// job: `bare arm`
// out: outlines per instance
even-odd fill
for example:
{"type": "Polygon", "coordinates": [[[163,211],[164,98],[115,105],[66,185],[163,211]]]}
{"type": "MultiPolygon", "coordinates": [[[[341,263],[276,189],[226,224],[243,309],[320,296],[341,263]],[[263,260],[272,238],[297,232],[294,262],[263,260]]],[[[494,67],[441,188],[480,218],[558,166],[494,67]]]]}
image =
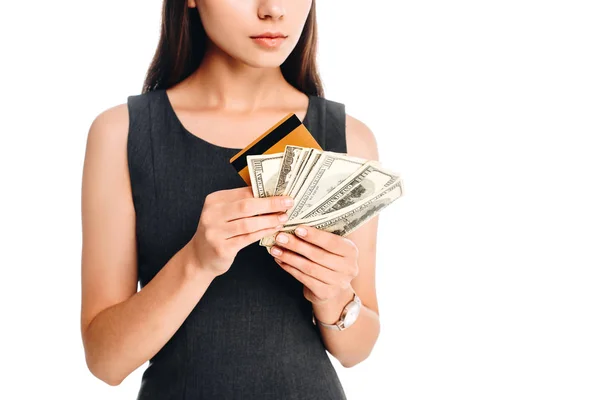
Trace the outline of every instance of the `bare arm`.
{"type": "Polygon", "coordinates": [[[137,293],[137,271],[135,237],[135,218],[127,166],[126,147],[128,128],[128,117],[127,106],[123,104],[110,109],[99,115],[93,122],[88,135],[82,182],[82,284],[81,331],[88,368],[98,378],[111,385],[118,385],[132,372],[157,353],[174,334],[206,291],[215,275],[197,267],[189,244],[175,254],[148,285],[137,293]]]}

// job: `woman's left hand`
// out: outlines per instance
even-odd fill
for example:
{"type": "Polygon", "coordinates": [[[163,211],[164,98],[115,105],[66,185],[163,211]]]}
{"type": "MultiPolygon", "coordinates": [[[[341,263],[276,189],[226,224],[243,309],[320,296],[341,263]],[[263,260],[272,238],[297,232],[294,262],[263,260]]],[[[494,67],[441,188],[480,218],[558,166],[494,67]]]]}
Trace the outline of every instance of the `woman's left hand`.
{"type": "Polygon", "coordinates": [[[302,225],[295,229],[295,235],[281,232],[276,235],[277,244],[271,247],[270,252],[280,266],[304,285],[304,297],[314,304],[322,304],[336,298],[349,288],[352,280],[357,276],[359,271],[358,262],[358,248],[351,240],[338,235],[308,226],[302,225]],[[282,254],[276,254],[277,250],[281,250],[282,254]],[[306,234],[302,235],[302,228],[306,234]],[[288,242],[281,242],[282,238],[288,242]]]}

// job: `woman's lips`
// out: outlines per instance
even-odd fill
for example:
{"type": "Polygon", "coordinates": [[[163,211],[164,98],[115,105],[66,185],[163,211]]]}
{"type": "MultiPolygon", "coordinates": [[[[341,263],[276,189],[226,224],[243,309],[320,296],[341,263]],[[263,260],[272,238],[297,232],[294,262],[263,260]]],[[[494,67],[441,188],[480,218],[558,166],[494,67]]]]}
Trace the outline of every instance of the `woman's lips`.
{"type": "Polygon", "coordinates": [[[283,42],[286,38],[283,36],[273,36],[275,37],[267,36],[254,36],[256,37],[251,37],[251,38],[254,42],[262,47],[270,49],[274,49],[279,47],[283,42]]]}

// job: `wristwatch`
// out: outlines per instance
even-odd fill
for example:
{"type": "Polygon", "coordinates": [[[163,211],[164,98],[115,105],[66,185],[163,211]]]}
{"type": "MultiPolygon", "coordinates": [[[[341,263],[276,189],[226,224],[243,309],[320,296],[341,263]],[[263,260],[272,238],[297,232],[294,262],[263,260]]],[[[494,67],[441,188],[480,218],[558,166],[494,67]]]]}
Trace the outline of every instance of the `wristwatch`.
{"type": "Polygon", "coordinates": [[[320,321],[316,320],[313,309],[313,323],[315,326],[317,322],[321,325],[327,328],[342,331],[347,328],[354,324],[358,317],[362,304],[361,300],[355,292],[353,298],[346,306],[345,306],[343,310],[339,319],[333,324],[327,324],[320,321]]]}

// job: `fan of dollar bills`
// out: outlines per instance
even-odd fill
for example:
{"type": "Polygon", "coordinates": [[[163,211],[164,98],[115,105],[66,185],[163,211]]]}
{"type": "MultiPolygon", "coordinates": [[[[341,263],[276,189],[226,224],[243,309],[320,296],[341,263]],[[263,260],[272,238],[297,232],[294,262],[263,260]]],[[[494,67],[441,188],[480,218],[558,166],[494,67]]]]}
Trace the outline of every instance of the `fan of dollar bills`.
{"type": "MultiPolygon", "coordinates": [[[[247,163],[254,197],[289,196],[295,199],[294,206],[287,211],[288,220],[280,231],[292,233],[297,225],[307,225],[342,236],[346,236],[375,216],[384,208],[400,197],[403,192],[403,182],[400,175],[384,168],[377,161],[348,156],[344,153],[322,151],[312,148],[287,145],[284,152],[279,153],[247,156],[247,163]]],[[[275,234],[261,238],[260,245],[268,248],[275,244],[275,234]]]]}

